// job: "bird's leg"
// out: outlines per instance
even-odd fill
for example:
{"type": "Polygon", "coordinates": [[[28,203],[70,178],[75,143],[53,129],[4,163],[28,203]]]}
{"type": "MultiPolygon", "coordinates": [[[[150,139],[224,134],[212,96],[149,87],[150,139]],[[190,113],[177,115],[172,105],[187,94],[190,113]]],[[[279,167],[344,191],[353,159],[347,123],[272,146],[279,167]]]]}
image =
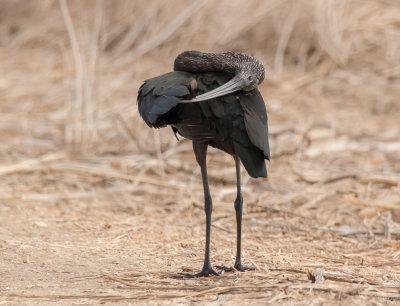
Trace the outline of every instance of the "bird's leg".
{"type": "Polygon", "coordinates": [[[254,268],[250,267],[243,266],[241,263],[241,236],[242,216],[243,202],[243,198],[241,190],[241,186],[240,165],[240,161],[238,156],[234,156],[236,169],[237,185],[237,196],[234,203],[236,213],[237,229],[237,251],[235,264],[234,266],[236,270],[244,272],[246,270],[254,270],[254,268]]]}
{"type": "Polygon", "coordinates": [[[213,270],[210,261],[210,237],[211,225],[212,203],[212,199],[210,193],[208,182],[207,174],[206,161],[207,145],[206,143],[198,142],[193,141],[193,148],[197,161],[200,166],[204,191],[205,210],[206,216],[206,232],[205,255],[204,264],[201,272],[194,274],[190,274],[182,273],[181,276],[190,278],[199,277],[213,275],[220,275],[213,270]]]}
{"type": "MultiPolygon", "coordinates": [[[[255,270],[255,268],[244,266],[241,263],[241,233],[242,217],[243,199],[241,189],[240,163],[240,160],[238,156],[234,156],[236,169],[237,187],[237,196],[235,200],[234,205],[236,213],[237,229],[237,252],[234,267],[237,270],[243,272],[246,270],[255,270]]],[[[224,266],[217,266],[217,268],[226,271],[224,272],[229,272],[233,271],[233,268],[224,266]]]]}

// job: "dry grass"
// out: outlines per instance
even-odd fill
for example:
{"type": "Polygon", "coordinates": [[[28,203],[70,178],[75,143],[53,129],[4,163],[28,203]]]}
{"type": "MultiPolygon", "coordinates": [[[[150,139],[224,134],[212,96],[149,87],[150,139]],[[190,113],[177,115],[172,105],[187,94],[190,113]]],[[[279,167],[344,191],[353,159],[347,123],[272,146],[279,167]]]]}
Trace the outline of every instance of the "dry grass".
{"type": "MultiPolygon", "coordinates": [[[[38,304],[159,303],[268,304],[397,304],[400,297],[400,126],[400,5],[394,0],[330,0],[244,1],[82,1],[74,0],[20,1],[3,0],[0,4],[0,241],[0,304],[38,304]],[[138,115],[135,102],[137,90],[143,79],[171,70],[174,56],[186,49],[209,51],[237,50],[252,53],[268,66],[268,78],[261,86],[270,118],[272,158],[268,180],[253,180],[243,173],[245,207],[243,236],[245,264],[256,266],[258,271],[245,273],[226,273],[220,277],[178,281],[169,276],[181,271],[198,271],[202,263],[204,236],[203,192],[198,169],[188,140],[177,142],[169,129],[154,131],[147,128],[138,115]]],[[[235,195],[234,164],[229,156],[211,149],[209,156],[209,173],[214,205],[212,236],[212,261],[216,264],[233,264],[236,232],[233,205],[235,195]]]]}

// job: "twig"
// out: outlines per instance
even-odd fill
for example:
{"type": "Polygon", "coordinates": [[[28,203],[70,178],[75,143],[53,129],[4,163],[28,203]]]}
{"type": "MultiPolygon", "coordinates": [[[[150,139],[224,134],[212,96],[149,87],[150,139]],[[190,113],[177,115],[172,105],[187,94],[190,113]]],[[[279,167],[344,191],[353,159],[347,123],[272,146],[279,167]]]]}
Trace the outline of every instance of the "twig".
{"type": "Polygon", "coordinates": [[[47,168],[54,171],[60,171],[75,172],[84,174],[88,174],[101,176],[105,177],[125,180],[133,182],[137,182],[167,187],[176,189],[180,189],[185,187],[185,185],[181,185],[177,183],[173,183],[155,179],[148,177],[139,177],[137,176],[124,174],[113,170],[109,168],[104,168],[94,167],[79,165],[70,164],[65,166],[59,165],[51,165],[47,168]]]}
{"type": "Polygon", "coordinates": [[[400,179],[397,180],[385,178],[381,178],[375,177],[377,178],[364,178],[360,179],[360,182],[364,184],[370,184],[368,183],[377,184],[382,184],[391,187],[395,187],[399,186],[400,182],[400,179]]]}
{"type": "Polygon", "coordinates": [[[144,152],[145,151],[141,144],[138,140],[136,136],[133,134],[126,121],[122,114],[117,114],[116,116],[117,122],[118,120],[121,124],[123,128],[129,136],[132,141],[137,148],[140,152],[144,152]]]}
{"type": "Polygon", "coordinates": [[[345,175],[339,176],[324,180],[322,183],[323,184],[330,184],[341,180],[350,179],[357,180],[360,178],[357,175],[353,174],[347,174],[349,175],[345,175]]]}
{"type": "Polygon", "coordinates": [[[356,197],[352,195],[348,194],[343,196],[342,199],[343,202],[355,205],[362,206],[374,207],[381,210],[398,210],[400,209],[400,205],[397,203],[390,203],[384,202],[386,203],[380,203],[369,201],[359,198],[356,197]]]}
{"type": "MultiPolygon", "coordinates": [[[[327,272],[323,271],[322,273],[324,278],[328,280],[331,280],[339,282],[351,283],[362,284],[363,282],[374,286],[379,286],[383,287],[382,285],[376,282],[370,281],[366,281],[368,280],[358,278],[351,275],[348,275],[343,273],[339,273],[327,272]]],[[[310,271],[304,271],[299,269],[291,268],[271,268],[268,270],[273,271],[284,271],[296,273],[305,274],[309,277],[310,271]]]]}
{"type": "Polygon", "coordinates": [[[120,187],[114,187],[106,189],[100,190],[96,190],[88,192],[63,193],[43,194],[44,193],[30,194],[22,194],[22,199],[27,201],[32,200],[47,201],[63,199],[76,199],[89,198],[103,196],[109,193],[120,192],[125,191],[123,192],[131,191],[137,189],[137,185],[130,184],[129,185],[120,187]]]}
{"type": "Polygon", "coordinates": [[[218,224],[214,223],[212,223],[211,226],[219,229],[229,233],[233,233],[232,231],[218,224]]]}
{"type": "Polygon", "coordinates": [[[282,29],[277,48],[274,61],[274,66],[275,74],[278,80],[281,78],[283,63],[284,57],[284,53],[286,49],[293,27],[298,17],[299,11],[299,7],[297,2],[292,2],[292,6],[293,5],[288,17],[286,19],[282,29]]]}
{"type": "Polygon", "coordinates": [[[342,180],[348,179],[359,180],[359,176],[358,176],[355,174],[347,174],[331,178],[326,179],[321,181],[317,180],[311,180],[304,177],[302,173],[297,170],[293,168],[292,170],[294,174],[295,174],[303,181],[308,184],[315,184],[319,183],[325,185],[325,184],[329,184],[342,180]]]}
{"type": "Polygon", "coordinates": [[[69,131],[70,135],[68,137],[68,126],[67,129],[67,141],[79,143],[82,138],[82,122],[83,92],[83,61],[82,57],[77,40],[76,34],[69,11],[68,5],[66,0],[59,0],[60,5],[64,21],[66,25],[74,59],[75,69],[75,106],[71,102],[69,112],[70,118],[73,122],[77,121],[78,125],[73,124],[69,127],[69,131]],[[77,109],[81,117],[75,118],[77,109]],[[74,129],[77,129],[76,133],[73,133],[74,129]]]}
{"type": "Polygon", "coordinates": [[[42,163],[63,159],[65,158],[65,154],[61,153],[49,153],[51,154],[46,154],[38,158],[26,160],[11,165],[0,167],[0,176],[7,174],[9,174],[22,171],[26,171],[42,163]]]}

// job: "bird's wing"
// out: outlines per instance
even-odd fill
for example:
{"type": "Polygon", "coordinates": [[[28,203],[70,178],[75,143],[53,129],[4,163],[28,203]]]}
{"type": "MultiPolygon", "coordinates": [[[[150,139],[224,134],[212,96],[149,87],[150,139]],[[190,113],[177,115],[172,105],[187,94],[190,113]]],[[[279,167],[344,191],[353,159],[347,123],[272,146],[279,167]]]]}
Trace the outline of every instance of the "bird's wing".
{"type": "Polygon", "coordinates": [[[248,93],[240,95],[240,103],[242,107],[244,114],[244,120],[247,132],[250,139],[253,144],[257,147],[263,151],[265,158],[270,159],[270,151],[268,137],[268,119],[265,105],[261,94],[258,89],[256,89],[248,93]]]}
{"type": "MultiPolygon", "coordinates": [[[[228,117],[230,120],[233,114],[244,116],[245,128],[252,144],[262,150],[265,158],[270,159],[270,153],[268,137],[268,119],[265,105],[261,94],[258,89],[247,92],[242,91],[237,93],[233,93],[206,101],[200,103],[201,108],[207,117],[213,115],[218,118],[228,117]],[[240,102],[241,110],[235,101],[239,100],[240,102]],[[239,113],[242,109],[243,114],[239,114],[239,113]]],[[[205,73],[198,76],[197,83],[200,93],[209,91],[216,87],[226,83],[230,76],[229,74],[221,73],[205,73]]]]}
{"type": "Polygon", "coordinates": [[[163,115],[167,113],[179,103],[179,98],[191,95],[190,94],[189,86],[192,74],[184,72],[171,72],[154,78],[146,80],[139,90],[137,99],[139,112],[142,117],[148,126],[153,127],[161,127],[166,125],[158,119],[163,115]]]}
{"type": "MultiPolygon", "coordinates": [[[[200,107],[203,115],[216,126],[216,134],[225,139],[229,139],[233,145],[236,153],[240,158],[248,173],[253,177],[266,177],[267,173],[264,159],[269,157],[268,139],[263,138],[267,136],[266,119],[262,114],[262,109],[258,106],[253,106],[252,103],[263,103],[262,96],[255,90],[248,93],[242,91],[237,93],[230,94],[206,101],[199,102],[200,107]],[[261,112],[261,114],[256,113],[261,112]]],[[[228,79],[230,75],[215,73],[205,73],[197,75],[198,92],[202,92],[211,90],[228,79]]],[[[266,113],[264,105],[264,113],[266,113]]]]}

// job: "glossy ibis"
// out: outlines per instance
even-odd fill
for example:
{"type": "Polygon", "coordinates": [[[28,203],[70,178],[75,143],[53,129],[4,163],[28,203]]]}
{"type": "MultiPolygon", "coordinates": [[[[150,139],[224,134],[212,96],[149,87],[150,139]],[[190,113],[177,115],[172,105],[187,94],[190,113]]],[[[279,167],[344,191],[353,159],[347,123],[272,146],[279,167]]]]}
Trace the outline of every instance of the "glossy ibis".
{"type": "MultiPolygon", "coordinates": [[[[210,235],[212,203],[207,177],[206,154],[208,145],[219,149],[233,156],[236,167],[237,195],[234,205],[236,213],[237,229],[237,253],[234,268],[240,271],[251,269],[242,265],[241,260],[241,231],[243,198],[241,192],[240,169],[240,160],[249,174],[254,178],[267,176],[265,160],[270,158],[268,135],[267,114],[263,99],[257,87],[264,79],[264,67],[259,61],[248,55],[236,52],[217,53],[204,53],[196,51],[185,51],[175,59],[174,71],[146,80],[139,90],[138,97],[138,106],[140,115],[149,127],[160,128],[169,125],[175,133],[192,140],[194,153],[201,170],[204,193],[206,220],[206,236],[204,265],[201,272],[196,274],[180,274],[184,277],[196,277],[214,275],[219,275],[213,269],[210,262],[210,235]]],[[[221,267],[227,271],[232,269],[221,267]]]]}

